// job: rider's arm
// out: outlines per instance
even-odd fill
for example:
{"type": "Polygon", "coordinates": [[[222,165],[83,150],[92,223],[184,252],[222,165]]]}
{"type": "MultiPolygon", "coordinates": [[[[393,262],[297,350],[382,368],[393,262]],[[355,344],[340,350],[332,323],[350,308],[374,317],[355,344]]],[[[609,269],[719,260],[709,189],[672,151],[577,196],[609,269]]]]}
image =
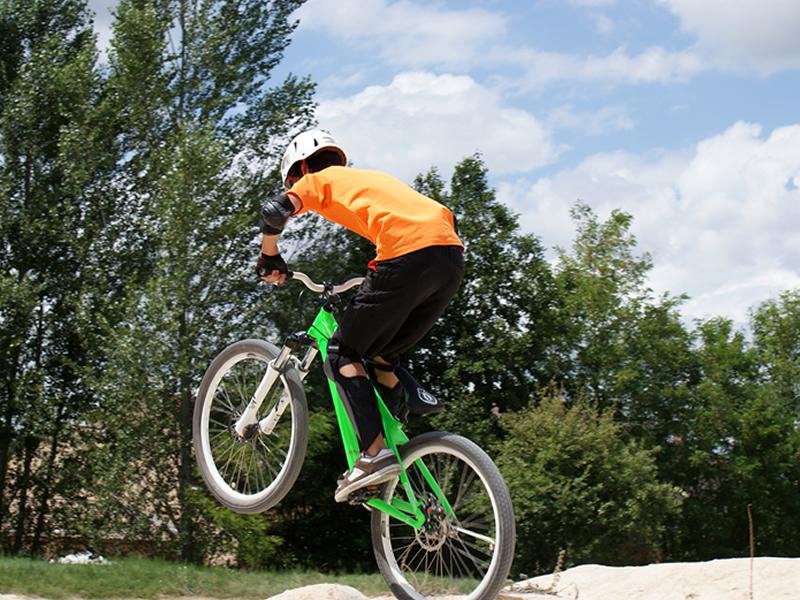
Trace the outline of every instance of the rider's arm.
{"type": "Polygon", "coordinates": [[[300,201],[292,194],[282,194],[267,200],[262,206],[259,223],[262,234],[261,256],[256,267],[258,274],[266,281],[270,283],[281,283],[285,281],[287,267],[280,254],[277,242],[289,217],[300,209],[301,205],[300,201]],[[263,274],[266,269],[273,269],[267,276],[263,274]]]}
{"type": "Polygon", "coordinates": [[[294,214],[301,208],[301,204],[298,198],[292,194],[281,194],[268,198],[262,205],[260,216],[260,229],[263,234],[270,236],[278,236],[282,232],[289,217],[294,214]]]}

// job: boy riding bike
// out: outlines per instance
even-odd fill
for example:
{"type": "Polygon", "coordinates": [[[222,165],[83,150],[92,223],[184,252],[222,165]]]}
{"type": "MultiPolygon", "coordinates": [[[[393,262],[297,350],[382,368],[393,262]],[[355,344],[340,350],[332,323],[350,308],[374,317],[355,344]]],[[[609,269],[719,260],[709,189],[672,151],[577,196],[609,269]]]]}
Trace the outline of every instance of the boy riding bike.
{"type": "Polygon", "coordinates": [[[373,382],[388,403],[399,404],[406,393],[398,377],[398,359],[424,336],[442,314],[459,287],[464,275],[463,245],[456,232],[453,215],[446,207],[423,195],[391,176],[380,172],[347,167],[346,154],[329,133],[312,129],[294,137],[281,161],[281,176],[287,192],[268,199],[262,206],[260,220],[262,247],[255,271],[268,283],[284,283],[288,269],[278,249],[277,241],[290,216],[312,211],[370,240],[376,247],[376,258],[369,264],[366,279],[341,316],[339,326],[329,344],[325,373],[335,383],[357,432],[361,453],[351,469],[339,479],[335,500],[343,503],[356,490],[392,479],[402,470],[396,456],[385,445],[373,382]]]}

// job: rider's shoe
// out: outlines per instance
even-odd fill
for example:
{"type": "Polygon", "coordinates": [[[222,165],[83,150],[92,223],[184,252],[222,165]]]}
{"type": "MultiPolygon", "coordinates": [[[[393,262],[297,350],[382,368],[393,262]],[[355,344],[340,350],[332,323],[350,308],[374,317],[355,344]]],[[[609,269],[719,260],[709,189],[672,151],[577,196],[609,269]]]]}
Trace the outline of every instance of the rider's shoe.
{"type": "Polygon", "coordinates": [[[367,456],[363,452],[355,462],[352,469],[343,474],[339,479],[335,495],[336,502],[345,502],[354,491],[367,486],[376,485],[391,480],[401,472],[402,468],[392,450],[385,448],[372,457],[367,456]]]}

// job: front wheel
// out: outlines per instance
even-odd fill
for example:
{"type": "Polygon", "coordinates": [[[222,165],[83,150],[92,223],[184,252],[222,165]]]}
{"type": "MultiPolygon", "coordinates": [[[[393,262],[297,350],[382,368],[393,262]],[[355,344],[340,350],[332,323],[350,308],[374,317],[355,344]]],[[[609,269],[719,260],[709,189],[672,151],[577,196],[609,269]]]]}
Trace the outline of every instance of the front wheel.
{"type": "Polygon", "coordinates": [[[248,403],[271,362],[278,355],[278,347],[263,341],[251,339],[231,344],[214,359],[203,377],[195,404],[193,420],[193,432],[195,452],[199,468],[206,485],[219,502],[234,511],[247,514],[264,511],[278,503],[290,490],[301,469],[307,445],[308,419],[306,399],[301,382],[295,370],[289,369],[279,378],[262,403],[256,418],[261,419],[281,400],[288,400],[288,406],[269,435],[256,428],[245,438],[236,433],[234,425],[248,403]]]}
{"type": "MultiPolygon", "coordinates": [[[[417,499],[427,519],[419,530],[396,520],[380,510],[372,510],[371,529],[373,547],[379,569],[394,595],[401,600],[422,600],[427,597],[462,593],[466,600],[492,600],[506,581],[514,555],[515,541],[515,524],[512,504],[508,490],[496,466],[484,451],[468,439],[450,433],[432,432],[414,438],[400,449],[403,464],[417,499]],[[441,494],[435,492],[426,477],[424,466],[441,489],[441,494]]],[[[382,499],[390,504],[395,496],[406,497],[403,487],[396,478],[384,487],[382,499]]]]}

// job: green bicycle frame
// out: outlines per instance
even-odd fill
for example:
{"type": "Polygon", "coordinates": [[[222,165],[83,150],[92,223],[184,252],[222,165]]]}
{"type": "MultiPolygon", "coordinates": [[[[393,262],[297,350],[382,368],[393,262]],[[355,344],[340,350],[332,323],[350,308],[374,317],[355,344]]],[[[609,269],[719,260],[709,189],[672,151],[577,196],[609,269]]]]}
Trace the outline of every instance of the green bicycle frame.
{"type": "MultiPolygon", "coordinates": [[[[406,495],[405,500],[397,496],[389,503],[377,498],[368,500],[366,505],[384,512],[418,530],[426,521],[421,508],[422,502],[417,499],[407,473],[403,470],[399,477],[406,495]]],[[[334,382],[328,380],[331,395],[349,469],[361,453],[355,431],[334,382]]],[[[324,307],[319,311],[307,334],[316,341],[323,361],[327,358],[327,345],[338,325],[331,311],[324,307]]],[[[402,424],[393,416],[376,390],[386,444],[400,460],[398,448],[409,440],[402,428],[402,424]]],[[[422,460],[418,460],[415,464],[434,494],[450,516],[455,517],[455,513],[436,480],[422,460]]]]}

